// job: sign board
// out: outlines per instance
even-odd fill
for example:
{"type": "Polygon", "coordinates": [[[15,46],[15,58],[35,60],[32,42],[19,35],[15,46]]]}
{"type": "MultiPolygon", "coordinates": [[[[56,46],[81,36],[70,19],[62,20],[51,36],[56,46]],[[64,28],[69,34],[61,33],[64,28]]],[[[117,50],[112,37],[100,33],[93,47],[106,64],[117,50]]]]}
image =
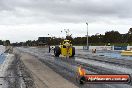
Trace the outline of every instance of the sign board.
{"type": "Polygon", "coordinates": [[[114,50],[127,50],[127,46],[114,46],[114,50]]]}

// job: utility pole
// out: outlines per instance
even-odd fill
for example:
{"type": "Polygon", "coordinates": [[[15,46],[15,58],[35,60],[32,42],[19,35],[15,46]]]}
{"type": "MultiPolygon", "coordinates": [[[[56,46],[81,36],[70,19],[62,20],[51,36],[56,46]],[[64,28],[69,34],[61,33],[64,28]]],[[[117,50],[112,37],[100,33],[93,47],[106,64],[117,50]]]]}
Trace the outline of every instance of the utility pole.
{"type": "Polygon", "coordinates": [[[87,28],[87,51],[89,47],[88,46],[89,46],[88,37],[88,23],[86,21],[87,28]]]}

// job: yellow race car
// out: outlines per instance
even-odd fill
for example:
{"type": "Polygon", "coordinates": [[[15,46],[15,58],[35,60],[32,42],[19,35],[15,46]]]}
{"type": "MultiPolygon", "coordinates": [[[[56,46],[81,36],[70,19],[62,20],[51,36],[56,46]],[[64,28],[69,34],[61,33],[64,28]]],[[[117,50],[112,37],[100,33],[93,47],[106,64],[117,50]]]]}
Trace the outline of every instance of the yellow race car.
{"type": "Polygon", "coordinates": [[[70,40],[65,40],[59,45],[61,46],[55,46],[54,51],[54,55],[57,57],[59,57],[59,55],[67,56],[72,57],[74,57],[75,53],[75,47],[73,47],[70,40]]]}

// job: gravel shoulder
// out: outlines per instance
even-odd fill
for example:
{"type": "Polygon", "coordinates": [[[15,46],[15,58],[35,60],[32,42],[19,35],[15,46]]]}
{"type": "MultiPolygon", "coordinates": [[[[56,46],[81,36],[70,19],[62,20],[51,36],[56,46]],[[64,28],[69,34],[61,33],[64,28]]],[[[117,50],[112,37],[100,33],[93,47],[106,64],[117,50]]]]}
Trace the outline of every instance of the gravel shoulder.
{"type": "Polygon", "coordinates": [[[67,80],[65,79],[61,76],[55,72],[50,68],[40,61],[39,60],[38,58],[33,56],[26,53],[21,53],[21,55],[20,59],[24,64],[25,66],[30,72],[31,73],[34,80],[35,86],[37,88],[79,88],[67,80]]]}

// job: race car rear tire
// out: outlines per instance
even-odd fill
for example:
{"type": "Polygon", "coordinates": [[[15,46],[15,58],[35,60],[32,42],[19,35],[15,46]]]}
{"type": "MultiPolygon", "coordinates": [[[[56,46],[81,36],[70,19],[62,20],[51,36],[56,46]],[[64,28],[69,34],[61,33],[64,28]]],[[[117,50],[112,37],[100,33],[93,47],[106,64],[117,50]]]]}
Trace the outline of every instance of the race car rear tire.
{"type": "Polygon", "coordinates": [[[61,55],[61,50],[59,46],[56,46],[54,49],[54,55],[57,57],[59,57],[60,53],[61,55]]]}
{"type": "Polygon", "coordinates": [[[74,57],[75,53],[75,47],[72,47],[72,57],[74,57]]]}

